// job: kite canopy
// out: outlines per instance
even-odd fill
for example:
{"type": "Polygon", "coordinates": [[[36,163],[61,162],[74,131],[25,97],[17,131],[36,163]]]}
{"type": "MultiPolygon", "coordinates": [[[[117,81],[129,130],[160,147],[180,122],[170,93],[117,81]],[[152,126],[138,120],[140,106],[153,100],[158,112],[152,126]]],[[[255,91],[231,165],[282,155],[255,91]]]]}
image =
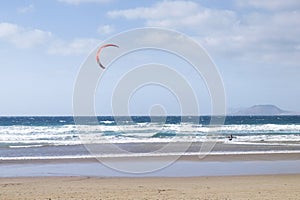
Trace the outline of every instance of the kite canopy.
{"type": "Polygon", "coordinates": [[[110,47],[115,47],[119,48],[120,47],[114,44],[107,44],[102,46],[98,49],[96,56],[96,60],[99,66],[103,69],[105,69],[105,68],[101,63],[99,57],[100,54],[103,48],[110,47]]]}

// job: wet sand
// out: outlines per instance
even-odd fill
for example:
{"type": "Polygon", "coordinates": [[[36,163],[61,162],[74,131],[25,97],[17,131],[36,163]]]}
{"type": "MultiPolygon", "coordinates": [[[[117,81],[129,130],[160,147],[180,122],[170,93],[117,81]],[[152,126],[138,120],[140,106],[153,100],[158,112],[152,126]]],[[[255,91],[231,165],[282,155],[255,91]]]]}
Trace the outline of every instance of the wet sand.
{"type": "Polygon", "coordinates": [[[0,178],[0,199],[66,199],[215,199],[250,199],[254,200],[259,199],[300,199],[300,174],[295,175],[270,175],[248,176],[205,177],[166,178],[114,178],[80,177],[42,177],[20,178],[0,178]]]}
{"type": "Polygon", "coordinates": [[[148,156],[142,157],[144,156],[134,157],[119,157],[95,158],[91,157],[83,158],[61,158],[45,159],[41,158],[35,159],[23,159],[25,160],[19,159],[20,160],[12,159],[0,160],[0,168],[2,164],[24,164],[47,163],[75,163],[73,162],[79,163],[90,162],[109,161],[128,161],[126,162],[133,161],[141,161],[145,162],[148,161],[153,162],[151,161],[170,160],[188,161],[203,162],[220,162],[243,161],[263,161],[296,160],[300,160],[300,153],[296,152],[297,153],[253,153],[249,152],[248,154],[235,154],[215,155],[209,154],[205,156],[192,155],[172,156],[148,156]]]}
{"type": "Polygon", "coordinates": [[[0,177],[44,177],[59,176],[63,177],[72,176],[111,177],[188,177],[211,176],[224,176],[282,174],[300,174],[300,153],[273,153],[271,154],[252,154],[242,155],[238,154],[226,155],[209,155],[203,158],[199,158],[199,156],[193,155],[183,156],[178,159],[178,157],[166,156],[125,157],[103,158],[98,160],[94,158],[60,159],[44,159],[22,160],[4,160],[0,161],[0,177]]]}
{"type": "MultiPolygon", "coordinates": [[[[49,200],[58,199],[205,199],[209,200],[228,199],[249,199],[253,200],[270,199],[300,199],[300,173],[298,173],[300,156],[300,153],[279,153],[277,154],[222,155],[209,155],[202,159],[197,156],[183,156],[174,164],[165,169],[153,174],[146,174],[139,176],[133,176],[126,174],[118,173],[103,166],[96,160],[92,158],[80,159],[27,160],[8,160],[0,162],[0,169],[2,174],[0,180],[0,199],[45,199],[49,200]],[[12,175],[7,175],[8,171],[12,175]],[[270,170],[271,174],[267,175],[270,170]]],[[[172,157],[162,157],[135,158],[107,158],[107,161],[116,162],[121,164],[134,162],[137,159],[141,163],[172,159],[172,157]]]]}

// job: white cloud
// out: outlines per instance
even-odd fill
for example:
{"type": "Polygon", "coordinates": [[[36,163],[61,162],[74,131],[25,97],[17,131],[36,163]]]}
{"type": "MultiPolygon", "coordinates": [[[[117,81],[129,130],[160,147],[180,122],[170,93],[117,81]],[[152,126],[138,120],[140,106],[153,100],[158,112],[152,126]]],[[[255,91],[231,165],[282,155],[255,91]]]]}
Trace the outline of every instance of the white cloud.
{"type": "Polygon", "coordinates": [[[299,61],[300,53],[297,48],[300,44],[300,22],[298,19],[300,18],[300,12],[279,12],[271,14],[259,13],[244,15],[242,20],[237,27],[230,29],[230,31],[222,35],[210,35],[199,39],[202,43],[212,51],[215,51],[227,54],[232,58],[234,58],[246,61],[254,61],[269,64],[283,64],[298,65],[299,61]]]}
{"type": "Polygon", "coordinates": [[[7,41],[14,44],[16,47],[21,48],[28,48],[39,45],[43,45],[44,44],[52,38],[52,36],[51,32],[49,32],[37,29],[30,29],[22,27],[16,24],[10,23],[0,23],[0,40],[7,41]]]}
{"type": "Polygon", "coordinates": [[[183,17],[188,13],[194,13],[198,11],[198,6],[196,3],[188,1],[165,1],[157,3],[150,7],[140,7],[132,9],[122,10],[118,10],[109,12],[108,15],[112,17],[124,17],[128,19],[135,19],[140,18],[149,19],[159,19],[167,17],[183,17]]]}
{"type": "Polygon", "coordinates": [[[12,43],[16,48],[34,48],[40,46],[44,46],[46,50],[46,53],[58,55],[79,55],[88,54],[98,43],[99,45],[99,40],[88,38],[79,38],[69,41],[65,41],[60,39],[53,36],[51,32],[49,32],[37,29],[25,28],[16,24],[8,23],[0,23],[0,41],[12,43]]]}
{"type": "Polygon", "coordinates": [[[187,1],[165,1],[154,4],[148,7],[138,7],[133,9],[117,10],[111,11],[107,13],[110,18],[124,18],[130,20],[144,20],[144,26],[150,26],[163,27],[181,30],[187,33],[192,33],[195,38],[206,48],[215,55],[225,58],[236,59],[246,61],[254,61],[265,63],[295,64],[299,62],[300,53],[298,49],[300,44],[300,11],[293,11],[296,5],[300,4],[299,1],[292,0],[282,1],[277,0],[273,1],[253,0],[243,1],[244,5],[249,4],[269,9],[286,8],[276,12],[272,12],[246,11],[248,12],[230,10],[206,8],[195,2],[187,1]],[[290,7],[292,10],[285,10],[290,7]]]}
{"type": "Polygon", "coordinates": [[[106,3],[111,1],[113,0],[59,0],[57,1],[73,5],[78,5],[84,3],[106,3]]]}
{"type": "Polygon", "coordinates": [[[90,51],[94,49],[97,44],[99,44],[99,40],[88,38],[77,38],[79,39],[75,39],[69,42],[64,41],[60,40],[57,40],[52,43],[49,48],[48,51],[49,54],[60,55],[81,55],[85,54],[87,55],[90,51]]]}
{"type": "Polygon", "coordinates": [[[30,5],[18,8],[17,11],[22,14],[26,13],[33,12],[35,7],[33,6],[35,5],[31,4],[30,5]]]}
{"type": "Polygon", "coordinates": [[[113,33],[115,30],[113,26],[109,25],[105,25],[98,27],[97,32],[101,34],[105,34],[104,35],[113,33]]]}
{"type": "Polygon", "coordinates": [[[203,7],[196,3],[191,1],[164,1],[155,4],[149,7],[140,7],[132,9],[122,10],[116,10],[108,12],[108,16],[112,18],[123,17],[129,20],[140,19],[144,19],[146,26],[162,27],[171,28],[176,28],[201,29],[203,33],[222,28],[233,25],[236,21],[235,13],[229,10],[216,10],[203,7]]]}
{"type": "Polygon", "coordinates": [[[261,8],[271,10],[275,10],[292,9],[299,8],[300,6],[300,1],[298,0],[236,0],[235,2],[238,6],[243,7],[248,7],[261,8]]]}

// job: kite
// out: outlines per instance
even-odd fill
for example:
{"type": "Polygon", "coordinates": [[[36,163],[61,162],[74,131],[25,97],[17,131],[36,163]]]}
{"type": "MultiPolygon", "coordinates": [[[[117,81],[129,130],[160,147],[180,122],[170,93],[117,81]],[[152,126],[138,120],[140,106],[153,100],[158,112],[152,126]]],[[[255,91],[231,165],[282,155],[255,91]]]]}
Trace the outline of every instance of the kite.
{"type": "Polygon", "coordinates": [[[99,66],[103,69],[105,69],[105,68],[101,63],[99,58],[100,52],[101,52],[103,48],[110,47],[115,47],[119,48],[120,47],[114,44],[108,44],[101,46],[98,50],[96,56],[96,60],[99,66]]]}

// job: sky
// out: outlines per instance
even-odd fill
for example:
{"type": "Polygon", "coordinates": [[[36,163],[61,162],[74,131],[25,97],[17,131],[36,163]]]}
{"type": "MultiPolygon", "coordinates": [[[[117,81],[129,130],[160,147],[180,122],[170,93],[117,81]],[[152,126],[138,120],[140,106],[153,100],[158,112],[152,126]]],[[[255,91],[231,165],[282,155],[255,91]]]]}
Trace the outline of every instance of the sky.
{"type": "MultiPolygon", "coordinates": [[[[181,32],[197,41],[207,52],[217,67],[223,81],[226,97],[226,103],[228,110],[260,104],[274,104],[283,109],[299,112],[300,92],[299,81],[300,69],[300,0],[223,0],[173,1],[144,1],[134,0],[130,1],[114,0],[19,0],[17,1],[2,1],[0,8],[0,115],[73,115],[72,108],[74,85],[81,66],[89,54],[104,40],[114,35],[134,28],[151,27],[166,28],[181,32]]],[[[172,95],[167,95],[165,89],[152,86],[142,92],[135,95],[130,103],[134,114],[142,114],[154,104],[163,104],[167,106],[168,112],[177,114],[178,107],[172,95]]],[[[109,100],[101,100],[101,91],[98,90],[95,107],[99,107],[98,114],[110,114],[109,100]]],[[[128,65],[134,60],[143,57],[141,53],[129,56],[124,62],[128,65]]],[[[203,113],[209,113],[209,101],[204,100],[203,109],[203,113]]],[[[162,54],[151,53],[151,58],[158,56],[157,61],[162,61],[162,54]]],[[[185,76],[193,81],[195,77],[188,71],[185,76]]],[[[192,83],[193,87],[197,92],[197,83],[192,83]]],[[[165,54],[164,60],[173,58],[165,54]]],[[[149,54],[145,53],[145,60],[149,59],[149,54]]],[[[112,83],[108,77],[107,86],[112,83]]],[[[201,91],[197,97],[201,98],[201,91]]]]}

